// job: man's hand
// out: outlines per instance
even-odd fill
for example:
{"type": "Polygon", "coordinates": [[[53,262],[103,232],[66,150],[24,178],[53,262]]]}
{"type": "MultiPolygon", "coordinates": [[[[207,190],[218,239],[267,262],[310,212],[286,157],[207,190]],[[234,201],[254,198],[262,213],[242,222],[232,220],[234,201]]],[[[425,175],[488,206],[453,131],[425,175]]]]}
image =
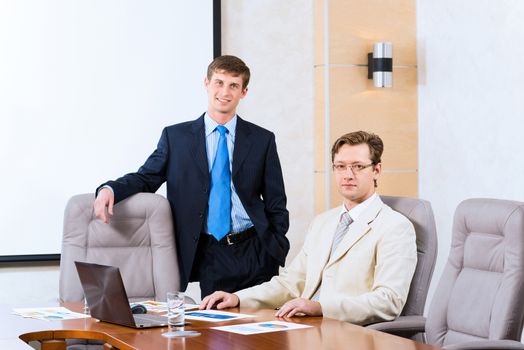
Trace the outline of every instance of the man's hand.
{"type": "Polygon", "coordinates": [[[203,299],[199,309],[211,309],[215,304],[217,309],[222,309],[234,307],[238,306],[240,301],[237,295],[221,291],[217,291],[212,294],[207,296],[203,299]]]}
{"type": "Polygon", "coordinates": [[[98,193],[94,203],[94,208],[95,216],[97,217],[105,223],[109,223],[109,216],[113,216],[114,194],[110,189],[106,188],[102,188],[98,193]],[[105,212],[107,207],[107,213],[105,212]]]}
{"type": "Polygon", "coordinates": [[[309,316],[322,316],[322,310],[320,302],[313,301],[303,298],[296,298],[287,302],[276,312],[275,317],[291,317],[298,313],[302,313],[309,316]]]}

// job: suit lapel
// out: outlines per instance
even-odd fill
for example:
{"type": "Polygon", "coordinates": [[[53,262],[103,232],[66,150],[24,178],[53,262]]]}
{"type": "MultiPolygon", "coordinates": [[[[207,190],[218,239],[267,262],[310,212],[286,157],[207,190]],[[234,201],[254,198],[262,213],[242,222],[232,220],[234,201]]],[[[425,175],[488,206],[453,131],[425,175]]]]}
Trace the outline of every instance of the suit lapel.
{"type": "Polygon", "coordinates": [[[368,208],[349,226],[348,231],[332,255],[326,267],[330,266],[342,257],[348,250],[352,248],[354,244],[370,231],[370,225],[377,216],[383,207],[383,203],[378,195],[370,204],[368,208]]]}
{"type": "Polygon", "coordinates": [[[248,124],[242,119],[238,115],[235,136],[235,142],[233,154],[232,175],[233,176],[237,173],[246,157],[249,153],[252,143],[250,137],[251,131],[248,124]]]}
{"type": "Polygon", "coordinates": [[[194,121],[191,126],[191,130],[193,134],[193,138],[192,143],[189,147],[194,150],[193,156],[198,167],[208,179],[209,177],[209,168],[207,159],[206,148],[205,134],[204,119],[204,114],[201,117],[194,121]]]}

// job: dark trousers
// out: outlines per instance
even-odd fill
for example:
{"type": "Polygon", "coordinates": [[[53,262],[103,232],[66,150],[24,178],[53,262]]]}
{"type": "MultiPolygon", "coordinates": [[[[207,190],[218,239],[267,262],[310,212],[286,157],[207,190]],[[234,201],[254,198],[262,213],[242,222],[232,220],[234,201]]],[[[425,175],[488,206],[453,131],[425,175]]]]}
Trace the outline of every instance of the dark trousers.
{"type": "Polygon", "coordinates": [[[235,244],[229,245],[224,240],[218,241],[212,236],[202,233],[200,237],[191,275],[191,281],[199,281],[200,285],[202,298],[216,291],[220,291],[233,292],[259,284],[269,280],[274,276],[278,274],[279,265],[275,259],[268,254],[262,246],[257,235],[251,237],[235,244]]]}

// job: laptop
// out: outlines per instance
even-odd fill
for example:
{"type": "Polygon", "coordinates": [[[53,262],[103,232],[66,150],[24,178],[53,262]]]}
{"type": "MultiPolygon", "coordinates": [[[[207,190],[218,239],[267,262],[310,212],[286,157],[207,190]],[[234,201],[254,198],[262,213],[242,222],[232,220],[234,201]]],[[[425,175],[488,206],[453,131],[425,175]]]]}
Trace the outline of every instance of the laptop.
{"type": "Polygon", "coordinates": [[[143,328],[162,327],[167,326],[167,317],[163,316],[144,314],[132,314],[132,313],[120,272],[118,267],[95,264],[75,261],[75,263],[89,309],[92,317],[102,321],[121,325],[134,328],[143,328]]]}

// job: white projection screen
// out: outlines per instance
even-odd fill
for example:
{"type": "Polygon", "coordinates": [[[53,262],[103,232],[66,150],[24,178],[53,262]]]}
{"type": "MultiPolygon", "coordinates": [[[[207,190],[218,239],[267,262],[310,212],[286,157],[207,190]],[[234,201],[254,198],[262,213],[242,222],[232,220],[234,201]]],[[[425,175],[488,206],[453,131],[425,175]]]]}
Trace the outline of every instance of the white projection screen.
{"type": "MultiPolygon", "coordinates": [[[[164,126],[196,118],[206,110],[207,101],[203,83],[208,63],[213,59],[213,21],[218,19],[212,9],[221,1],[146,0],[0,0],[0,159],[2,187],[0,194],[0,261],[48,260],[58,258],[60,253],[64,208],[69,198],[76,194],[92,192],[101,183],[137,169],[155,148],[164,126]]],[[[165,188],[158,192],[165,195],[165,188]]]]}

